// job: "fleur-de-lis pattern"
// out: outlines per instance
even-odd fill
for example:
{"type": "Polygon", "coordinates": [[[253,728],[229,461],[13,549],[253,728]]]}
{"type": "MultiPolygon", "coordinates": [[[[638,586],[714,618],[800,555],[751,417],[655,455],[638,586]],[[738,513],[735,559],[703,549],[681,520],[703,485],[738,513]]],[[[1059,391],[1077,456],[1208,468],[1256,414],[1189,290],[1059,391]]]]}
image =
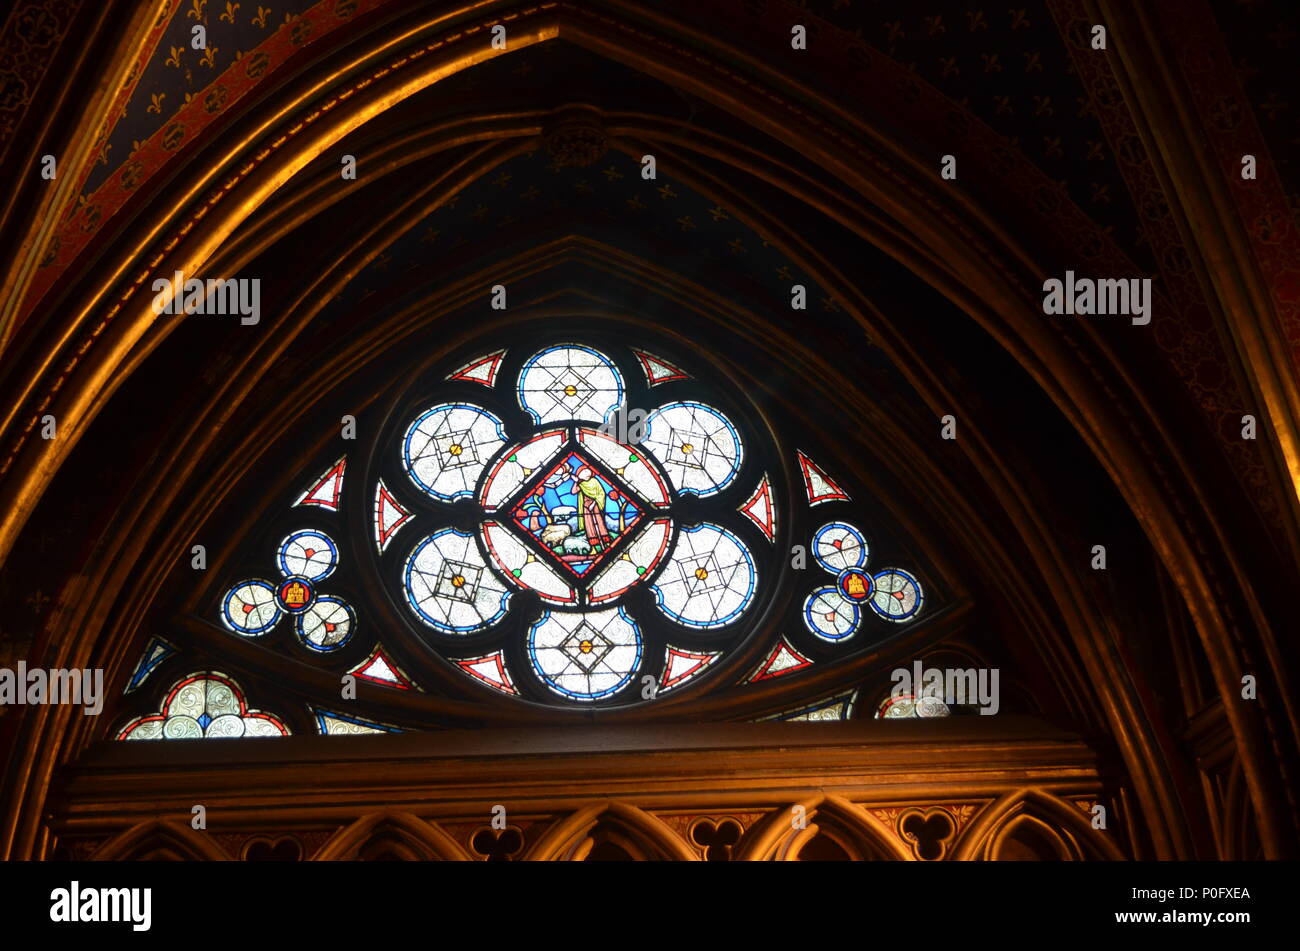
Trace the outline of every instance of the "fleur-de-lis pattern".
{"type": "MultiPolygon", "coordinates": [[[[902,63],[1005,134],[1021,133],[1026,116],[1051,122],[1053,136],[1023,137],[1025,153],[1054,179],[1067,181],[1071,198],[1103,227],[1108,226],[1128,255],[1145,270],[1156,265],[1137,225],[1124,221],[1133,209],[1112,160],[1088,152],[1088,141],[1101,139],[1091,120],[1096,116],[1064,49],[1071,4],[1063,2],[985,6],[956,13],[904,3],[892,8],[848,0],[804,0],[813,38],[826,22],[858,37],[902,63]],[[1032,142],[1047,142],[1058,134],[1063,144],[1059,152],[1033,148],[1032,142]],[[1051,99],[1052,112],[1039,112],[1040,104],[1030,97],[1051,99]],[[1111,196],[1110,204],[1092,201],[1098,192],[1111,196]]],[[[106,142],[95,145],[99,158],[86,179],[82,194],[91,195],[134,153],[127,143],[147,140],[228,68],[281,29],[292,45],[316,41],[323,33],[379,4],[379,0],[277,0],[271,4],[212,0],[179,0],[152,57],[141,69],[138,83],[106,142]],[[209,48],[233,53],[209,53],[199,69],[200,51],[190,49],[190,29],[197,23],[206,27],[209,48]],[[158,108],[154,96],[165,95],[165,106],[158,108]]],[[[1290,85],[1280,79],[1291,74],[1298,33],[1296,8],[1284,0],[1253,0],[1249,3],[1225,4],[1214,11],[1236,56],[1243,82],[1252,83],[1250,102],[1261,120],[1284,169],[1292,171],[1300,148],[1300,109],[1293,107],[1290,85]]],[[[784,14],[764,3],[740,6],[754,18],[770,19],[784,14]]],[[[533,65],[523,61],[511,67],[522,72],[533,65]]],[[[1221,118],[1229,117],[1235,105],[1226,106],[1221,118]]],[[[1293,174],[1281,176],[1285,182],[1300,180],[1293,174]]],[[[1293,208],[1300,198],[1291,194],[1293,208]]]]}
{"type": "Polygon", "coordinates": [[[887,54],[1008,138],[1019,137],[1014,146],[1053,179],[1066,182],[1069,197],[1103,228],[1109,227],[1124,251],[1145,269],[1156,265],[1133,223],[1133,208],[1118,169],[1107,153],[1089,155],[1087,142],[1104,138],[1093,114],[1063,105],[1090,101],[1073,70],[1058,21],[1049,5],[1040,2],[982,6],[957,12],[942,11],[939,3],[885,5],[889,18],[878,16],[878,4],[807,0],[808,9],[887,54]],[[1097,193],[1108,196],[1108,201],[1094,200],[1097,193]]]}
{"type": "MultiPolygon", "coordinates": [[[[110,160],[95,167],[83,185],[82,194],[91,195],[113,175],[134,152],[132,141],[147,142],[194,99],[203,100],[203,92],[237,61],[271,38],[282,24],[275,18],[302,14],[319,4],[319,0],[279,0],[253,8],[232,0],[183,0],[167,25],[122,114],[108,137],[110,160]],[[192,31],[197,24],[205,28],[205,50],[191,47],[192,31]]],[[[187,128],[187,138],[198,130],[187,128]]],[[[294,47],[286,41],[289,52],[294,47]]]]}
{"type": "MultiPolygon", "coordinates": [[[[148,59],[132,66],[111,108],[112,117],[93,145],[94,160],[83,175],[78,205],[66,216],[43,257],[31,287],[34,298],[42,295],[58,278],[59,273],[92,241],[104,217],[103,209],[116,207],[171,159],[179,144],[192,140],[205,125],[251,91],[255,83],[305,47],[331,35],[357,17],[381,6],[386,0],[284,0],[250,10],[246,4],[187,0],[172,0],[171,9],[158,19],[143,48],[150,51],[148,59]],[[201,25],[205,32],[205,50],[192,48],[192,30],[201,25]]],[[[26,100],[19,98],[11,111],[0,98],[0,143],[16,123],[26,100]]],[[[27,96],[20,83],[11,83],[4,89],[27,96]]]]}

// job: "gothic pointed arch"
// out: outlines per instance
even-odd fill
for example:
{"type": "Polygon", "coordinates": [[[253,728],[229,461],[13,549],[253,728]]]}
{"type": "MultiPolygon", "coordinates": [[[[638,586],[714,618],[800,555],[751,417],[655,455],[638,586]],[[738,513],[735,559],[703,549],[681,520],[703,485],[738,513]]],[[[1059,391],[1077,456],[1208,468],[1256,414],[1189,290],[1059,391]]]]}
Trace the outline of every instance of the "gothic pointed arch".
{"type": "Polygon", "coordinates": [[[747,834],[740,858],[747,861],[850,860],[905,860],[911,858],[906,849],[873,817],[860,806],[840,796],[820,795],[804,799],[769,814],[747,834]]]}
{"type": "Polygon", "coordinates": [[[1106,826],[1093,825],[1097,813],[1089,807],[1093,804],[1067,801],[1044,790],[1029,788],[1005,795],[982,811],[965,830],[954,851],[954,858],[970,860],[1074,860],[1089,859],[1115,861],[1123,860],[1123,850],[1116,844],[1114,834],[1106,831],[1112,820],[1106,816],[1106,826]]]}
{"type": "Polygon", "coordinates": [[[366,815],[336,832],[312,858],[316,861],[360,860],[367,861],[399,860],[404,861],[469,861],[470,857],[455,839],[437,825],[408,812],[392,810],[366,815]]]}
{"type": "Polygon", "coordinates": [[[1021,861],[1077,861],[1083,858],[1082,851],[1070,835],[1059,830],[1028,813],[1022,813],[999,829],[995,838],[988,843],[987,850],[989,859],[1021,861]]]}
{"type": "Polygon", "coordinates": [[[593,804],[561,819],[546,831],[528,851],[526,858],[537,861],[556,860],[664,860],[693,861],[698,859],[695,851],[661,820],[636,806],[616,801],[593,804]]]}
{"type": "MultiPolygon", "coordinates": [[[[169,757],[216,757],[200,747],[101,752],[108,735],[260,738],[294,748],[348,733],[382,745],[422,731],[832,721],[851,730],[888,729],[893,672],[921,661],[1003,671],[1005,714],[1050,717],[1099,742],[1069,795],[1102,788],[1122,797],[1125,850],[1153,857],[1294,852],[1297,710],[1286,638],[1297,609],[1278,567],[1298,552],[1295,388],[1282,321],[1293,299],[1280,216],[1261,205],[1216,233],[1233,191],[1197,154],[1197,90],[1165,87],[1169,50],[1139,17],[1102,5],[1150,55],[1142,62],[1086,62],[1077,14],[1045,32],[1075,76],[1068,94],[1096,114],[1133,194],[1097,180],[1092,206],[987,124],[990,117],[851,29],[853,13],[809,14],[820,48],[814,65],[793,61],[754,3],[643,10],[627,2],[364,5],[365,29],[347,29],[356,5],[313,6],[248,47],[200,96],[168,88],[177,112],[134,143],[97,88],[84,104],[103,148],[93,169],[84,133],[64,165],[83,192],[62,181],[29,204],[51,211],[0,288],[0,388],[0,551],[32,628],[23,650],[50,668],[102,668],[112,689],[103,721],[51,706],[14,713],[0,854],[28,858],[48,847],[47,801],[58,776],[101,754],[147,773],[169,757]],[[1042,278],[1083,264],[1102,273],[1155,272],[1156,312],[1189,316],[1146,328],[1044,318],[1042,278]],[[159,314],[177,275],[263,275],[263,310],[252,324],[159,314]],[[173,689],[206,671],[239,686],[241,708],[170,712],[173,689]],[[633,392],[649,418],[652,465],[611,412],[633,392]],[[1206,796],[1179,794],[1225,743],[1238,752],[1206,796]],[[1103,222],[1112,191],[1142,225],[1140,242],[1103,222]],[[549,427],[564,429],[564,456],[518,463],[549,427]],[[962,152],[961,186],[934,175],[934,155],[962,152]],[[489,506],[490,466],[522,479],[489,506]],[[1268,243],[1272,287],[1244,256],[1268,243]],[[635,469],[597,451],[604,426],[635,469]],[[1269,420],[1269,438],[1248,439],[1237,421],[1269,420]],[[1216,835],[1201,833],[1219,805],[1229,811],[1216,835]],[[521,97],[519,75],[554,77],[521,97]],[[489,41],[501,21],[511,38],[502,50],[489,41]],[[1242,697],[1243,670],[1260,689],[1242,697]]],[[[999,810],[938,835],[937,803],[912,803],[927,858],[1002,847],[1061,854],[1081,818],[1044,792],[1015,799],[1004,783],[985,790],[999,810]]],[[[124,25],[112,83],[146,67],[166,21],[124,25]]],[[[841,852],[876,849],[857,811],[822,805],[841,852]]],[[[646,848],[611,815],[601,832],[610,854],[646,848]]],[[[144,104],[128,80],[113,104],[144,104]]],[[[1243,111],[1224,93],[1215,111],[1243,111]]]]}
{"type": "Polygon", "coordinates": [[[107,841],[89,857],[94,861],[231,861],[232,857],[215,844],[212,837],[197,831],[179,820],[151,819],[136,824],[107,841]]]}

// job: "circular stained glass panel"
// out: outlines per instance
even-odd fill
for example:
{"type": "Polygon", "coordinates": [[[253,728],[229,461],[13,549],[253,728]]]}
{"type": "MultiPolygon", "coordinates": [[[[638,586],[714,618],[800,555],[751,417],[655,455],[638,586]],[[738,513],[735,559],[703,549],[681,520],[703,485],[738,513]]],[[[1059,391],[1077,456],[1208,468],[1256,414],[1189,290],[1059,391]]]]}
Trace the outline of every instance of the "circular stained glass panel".
{"type": "Polygon", "coordinates": [[[408,427],[402,443],[402,463],[414,484],[431,497],[443,501],[471,496],[487,461],[507,441],[501,420],[483,408],[467,403],[444,403],[427,410],[408,427]]]}
{"type": "Polygon", "coordinates": [[[706,497],[722,491],[737,477],[743,460],[743,443],[734,425],[721,411],[699,402],[685,401],[666,404],[647,415],[642,447],[654,454],[667,471],[678,493],[706,497]]]}
{"type": "Polygon", "coordinates": [[[275,588],[268,582],[261,580],[249,580],[236,585],[228,590],[222,601],[222,619],[228,628],[247,637],[261,635],[272,629],[280,619],[281,614],[276,599],[275,588]]]}
{"type": "Polygon", "coordinates": [[[304,577],[312,581],[319,581],[331,575],[338,564],[338,548],[334,541],[322,532],[311,530],[301,530],[291,534],[282,541],[278,549],[277,561],[283,575],[304,577]]]}
{"type": "Polygon", "coordinates": [[[753,601],[758,579],[754,558],[746,545],[732,532],[717,525],[705,523],[682,530],[663,570],[653,587],[659,609],[671,619],[689,627],[704,629],[719,628],[736,621],[753,601]]]}
{"type": "Polygon", "coordinates": [[[416,545],[406,560],[403,572],[405,594],[408,605],[420,620],[436,630],[451,634],[467,634],[485,629],[503,618],[508,606],[509,594],[488,568],[483,560],[471,535],[449,528],[425,538],[416,545]]]}
{"type": "Polygon", "coordinates": [[[917,616],[924,603],[923,591],[918,581],[908,572],[895,568],[887,568],[874,575],[875,586],[870,602],[873,608],[880,617],[893,622],[906,622],[917,616]]]}
{"type": "Polygon", "coordinates": [[[805,623],[811,633],[823,640],[835,642],[847,639],[856,633],[862,615],[857,605],[843,596],[837,587],[825,586],[816,589],[806,598],[803,611],[805,623]]]}
{"type": "Polygon", "coordinates": [[[621,609],[581,613],[547,612],[529,630],[527,647],[534,671],[547,687],[556,693],[573,700],[592,701],[613,695],[630,683],[639,667],[643,651],[640,630],[627,612],[621,609]]]}
{"type": "Polygon", "coordinates": [[[848,568],[863,568],[868,564],[869,548],[863,533],[853,525],[843,522],[830,522],[820,527],[815,533],[813,539],[813,554],[817,561],[825,570],[837,575],[848,568]]]}
{"type": "Polygon", "coordinates": [[[321,652],[327,652],[339,649],[350,639],[355,627],[355,616],[351,607],[340,598],[332,596],[322,596],[296,619],[296,627],[299,638],[310,649],[321,652]]]}
{"type": "Polygon", "coordinates": [[[519,404],[539,424],[565,420],[578,420],[604,422],[610,412],[622,403],[624,391],[622,376],[610,358],[596,349],[574,344],[566,344],[547,348],[531,357],[521,371],[517,388],[519,404]]]}

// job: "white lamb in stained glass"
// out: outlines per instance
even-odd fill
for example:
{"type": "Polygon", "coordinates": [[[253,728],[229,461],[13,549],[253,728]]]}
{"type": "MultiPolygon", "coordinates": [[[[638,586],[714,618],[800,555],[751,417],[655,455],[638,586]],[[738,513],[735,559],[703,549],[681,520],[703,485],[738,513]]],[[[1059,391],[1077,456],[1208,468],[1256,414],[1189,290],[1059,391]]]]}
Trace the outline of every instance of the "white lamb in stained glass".
{"type": "Polygon", "coordinates": [[[550,524],[542,529],[540,535],[541,541],[550,548],[555,549],[562,545],[572,531],[571,527],[566,523],[550,524]]]}
{"type": "Polygon", "coordinates": [[[569,535],[563,539],[562,546],[563,551],[567,554],[588,554],[591,550],[591,546],[587,538],[581,535],[569,535]]]}

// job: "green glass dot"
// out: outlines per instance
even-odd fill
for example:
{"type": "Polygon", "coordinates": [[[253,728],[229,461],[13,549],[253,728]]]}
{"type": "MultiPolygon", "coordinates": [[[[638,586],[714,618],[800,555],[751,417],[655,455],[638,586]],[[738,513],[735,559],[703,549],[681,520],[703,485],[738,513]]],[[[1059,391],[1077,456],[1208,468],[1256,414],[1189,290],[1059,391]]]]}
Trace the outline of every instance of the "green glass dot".
{"type": "Polygon", "coordinates": [[[508,461],[515,462],[517,462],[517,454],[513,454],[509,457],[508,461]]]}
{"type": "Polygon", "coordinates": [[[631,454],[629,457],[629,462],[634,463],[638,461],[638,458],[636,454],[631,454]]]}
{"type": "Polygon", "coordinates": [[[520,577],[521,573],[521,569],[514,569],[512,572],[513,576],[518,577],[520,577]]]}
{"type": "Polygon", "coordinates": [[[646,568],[643,566],[637,566],[636,570],[638,575],[642,575],[646,572],[646,568]]]}

